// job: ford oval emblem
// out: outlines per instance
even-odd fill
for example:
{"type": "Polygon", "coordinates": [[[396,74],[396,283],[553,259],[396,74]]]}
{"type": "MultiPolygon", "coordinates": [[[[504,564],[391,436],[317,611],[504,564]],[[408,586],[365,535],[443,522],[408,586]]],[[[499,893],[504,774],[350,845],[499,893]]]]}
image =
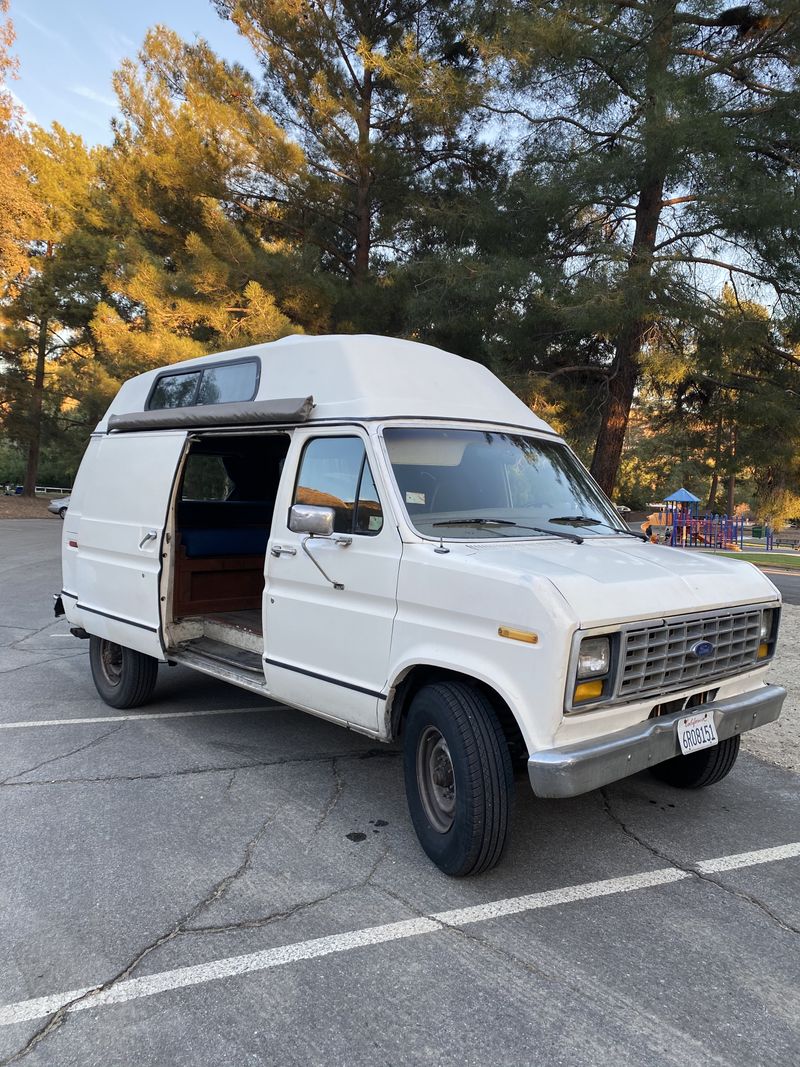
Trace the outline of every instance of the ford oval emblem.
{"type": "Polygon", "coordinates": [[[706,659],[714,653],[716,647],[711,642],[703,640],[695,643],[689,650],[691,655],[698,659],[706,659]]]}

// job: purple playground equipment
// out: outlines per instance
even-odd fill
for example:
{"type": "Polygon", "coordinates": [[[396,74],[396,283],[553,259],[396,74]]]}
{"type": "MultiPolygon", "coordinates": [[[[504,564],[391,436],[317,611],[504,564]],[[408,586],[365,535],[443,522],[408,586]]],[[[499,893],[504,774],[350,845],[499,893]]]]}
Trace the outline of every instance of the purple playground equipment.
{"type": "MultiPolygon", "coordinates": [[[[659,511],[659,525],[666,527],[664,542],[672,546],[688,547],[737,548],[741,550],[744,546],[744,520],[740,517],[707,513],[699,515],[699,498],[682,487],[662,501],[659,511]]],[[[766,525],[764,532],[766,550],[772,550],[774,538],[772,529],[766,525]]]]}

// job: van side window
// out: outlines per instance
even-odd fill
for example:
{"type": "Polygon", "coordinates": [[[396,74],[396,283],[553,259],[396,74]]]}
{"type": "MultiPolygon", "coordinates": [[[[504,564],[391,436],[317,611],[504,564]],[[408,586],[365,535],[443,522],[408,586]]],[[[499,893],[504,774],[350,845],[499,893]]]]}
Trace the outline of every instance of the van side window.
{"type": "Polygon", "coordinates": [[[372,535],[378,533],[383,525],[382,509],[367,459],[364,445],[359,437],[322,437],[308,442],[304,449],[298,474],[293,503],[305,504],[333,508],[335,512],[334,529],[337,533],[372,535]]]}
{"type": "Polygon", "coordinates": [[[260,366],[258,360],[250,360],[214,365],[194,370],[163,374],[158,377],[146,405],[147,410],[157,410],[190,406],[249,401],[255,397],[257,391],[260,366]]]}
{"type": "Polygon", "coordinates": [[[211,500],[222,501],[227,500],[234,486],[227,472],[222,455],[197,454],[188,455],[182,485],[181,500],[211,500]]]}
{"type": "Polygon", "coordinates": [[[149,409],[161,409],[185,407],[193,405],[200,377],[200,371],[193,373],[185,373],[160,376],[157,381],[147,405],[149,409]]]}
{"type": "Polygon", "coordinates": [[[255,395],[257,383],[257,364],[251,361],[244,363],[236,363],[207,368],[203,372],[196,403],[202,405],[251,400],[255,395]]]}

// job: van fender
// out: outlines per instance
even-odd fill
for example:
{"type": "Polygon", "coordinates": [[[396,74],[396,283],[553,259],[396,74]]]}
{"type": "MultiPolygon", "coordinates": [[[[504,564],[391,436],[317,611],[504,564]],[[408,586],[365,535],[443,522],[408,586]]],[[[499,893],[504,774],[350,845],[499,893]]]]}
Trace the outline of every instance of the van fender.
{"type": "Polygon", "coordinates": [[[443,656],[432,653],[428,648],[409,649],[400,662],[393,665],[387,690],[382,727],[385,740],[392,740],[396,725],[396,699],[406,678],[416,669],[423,668],[459,675],[483,684],[505,704],[516,722],[529,751],[549,745],[558,725],[563,696],[557,702],[558,718],[550,724],[541,713],[543,709],[554,706],[535,679],[535,670],[531,670],[532,688],[541,696],[540,714],[534,717],[531,693],[522,693],[507,672],[498,668],[498,664],[487,656],[476,656],[473,648],[469,656],[443,656]]]}

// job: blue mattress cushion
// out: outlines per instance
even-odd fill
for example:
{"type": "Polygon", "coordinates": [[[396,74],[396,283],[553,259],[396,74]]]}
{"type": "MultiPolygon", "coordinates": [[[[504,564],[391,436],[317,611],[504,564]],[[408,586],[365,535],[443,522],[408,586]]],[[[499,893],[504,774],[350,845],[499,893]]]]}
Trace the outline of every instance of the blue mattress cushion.
{"type": "Polygon", "coordinates": [[[268,527],[251,526],[226,528],[212,527],[184,528],[181,532],[181,539],[188,558],[257,555],[265,555],[269,533],[268,527]]]}

